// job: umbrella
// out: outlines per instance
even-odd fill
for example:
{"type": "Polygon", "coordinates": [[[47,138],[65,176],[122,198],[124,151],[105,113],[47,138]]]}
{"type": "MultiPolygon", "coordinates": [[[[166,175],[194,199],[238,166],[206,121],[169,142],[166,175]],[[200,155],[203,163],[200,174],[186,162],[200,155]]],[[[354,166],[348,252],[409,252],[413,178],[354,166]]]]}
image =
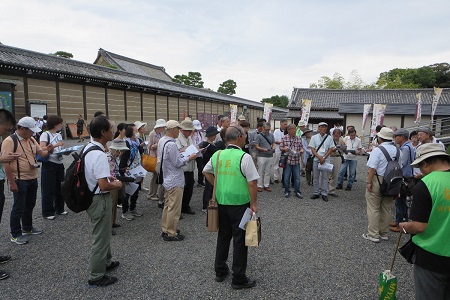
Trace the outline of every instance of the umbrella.
{"type": "Polygon", "coordinates": [[[397,252],[399,247],[400,240],[402,235],[401,231],[397,240],[396,247],[393,258],[391,264],[390,269],[380,273],[379,280],[379,291],[380,293],[379,300],[396,300],[397,280],[396,276],[393,275],[392,271],[396,257],[397,252]]]}

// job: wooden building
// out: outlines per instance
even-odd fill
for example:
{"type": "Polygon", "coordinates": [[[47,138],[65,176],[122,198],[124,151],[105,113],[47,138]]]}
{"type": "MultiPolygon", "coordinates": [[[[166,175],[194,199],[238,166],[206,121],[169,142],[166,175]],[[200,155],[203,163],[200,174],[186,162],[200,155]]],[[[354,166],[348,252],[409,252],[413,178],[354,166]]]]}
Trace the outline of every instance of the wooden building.
{"type": "MultiPolygon", "coordinates": [[[[0,44],[0,98],[4,107],[10,107],[17,119],[26,115],[42,117],[43,113],[60,115],[67,123],[76,122],[78,114],[82,115],[88,122],[96,111],[103,111],[114,123],[142,121],[149,123],[150,130],[158,118],[181,120],[188,116],[201,121],[205,127],[215,123],[218,115],[229,113],[231,103],[238,105],[238,115],[243,113],[254,127],[258,119],[263,113],[263,103],[219,93],[205,89],[197,88],[171,82],[170,77],[163,68],[134,60],[99,49],[96,64],[92,64],[8,46],[0,44]]],[[[274,108],[274,112],[287,112],[287,109],[274,108]]]]}

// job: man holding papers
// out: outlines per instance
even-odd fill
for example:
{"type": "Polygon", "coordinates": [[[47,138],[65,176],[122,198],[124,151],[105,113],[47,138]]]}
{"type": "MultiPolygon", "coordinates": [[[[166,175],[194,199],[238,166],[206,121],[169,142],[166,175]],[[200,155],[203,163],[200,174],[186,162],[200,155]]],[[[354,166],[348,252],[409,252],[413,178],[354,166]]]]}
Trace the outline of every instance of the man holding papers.
{"type": "Polygon", "coordinates": [[[256,286],[255,280],[250,279],[246,276],[247,258],[248,249],[245,245],[245,231],[238,227],[247,208],[250,208],[253,213],[257,213],[257,180],[259,176],[254,164],[251,156],[241,149],[245,146],[246,134],[242,127],[238,126],[230,126],[226,132],[225,138],[228,145],[226,149],[215,153],[205,167],[203,173],[208,182],[214,184],[214,173],[218,172],[217,179],[216,196],[218,205],[219,225],[215,262],[216,282],[223,282],[229,273],[227,262],[231,239],[233,238],[233,260],[232,269],[233,273],[232,284],[232,288],[236,289],[249,288],[256,286]],[[218,156],[220,152],[218,170],[215,170],[218,156]]]}

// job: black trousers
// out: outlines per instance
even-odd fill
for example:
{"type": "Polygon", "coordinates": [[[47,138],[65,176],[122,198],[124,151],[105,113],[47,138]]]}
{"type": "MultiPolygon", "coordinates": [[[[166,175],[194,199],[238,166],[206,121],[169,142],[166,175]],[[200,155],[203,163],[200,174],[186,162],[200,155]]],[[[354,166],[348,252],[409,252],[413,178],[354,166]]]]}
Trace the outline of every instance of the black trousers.
{"type": "Polygon", "coordinates": [[[3,210],[5,202],[4,188],[5,180],[0,180],[0,224],[2,218],[3,210]]]}
{"type": "Polygon", "coordinates": [[[210,181],[206,180],[205,183],[205,187],[203,193],[203,204],[202,209],[207,209],[209,202],[210,199],[212,199],[213,189],[213,185],[208,182],[210,181]]]}
{"type": "Polygon", "coordinates": [[[191,172],[184,172],[185,181],[184,192],[183,190],[182,206],[181,211],[184,212],[191,210],[190,206],[190,202],[192,197],[194,184],[195,183],[194,178],[194,173],[193,171],[191,172]]]}
{"type": "Polygon", "coordinates": [[[204,165],[203,162],[203,157],[198,157],[196,158],[196,162],[198,173],[198,178],[197,182],[200,183],[204,183],[204,176],[202,172],[203,170],[204,165]]]}
{"type": "Polygon", "coordinates": [[[218,205],[219,223],[219,229],[218,233],[215,263],[215,268],[216,276],[221,276],[227,273],[229,269],[227,263],[231,239],[233,239],[233,260],[232,267],[233,275],[232,284],[241,284],[247,282],[246,271],[247,264],[248,248],[245,244],[245,231],[239,228],[239,224],[245,211],[249,206],[249,202],[248,204],[235,206],[233,205],[218,205]]]}

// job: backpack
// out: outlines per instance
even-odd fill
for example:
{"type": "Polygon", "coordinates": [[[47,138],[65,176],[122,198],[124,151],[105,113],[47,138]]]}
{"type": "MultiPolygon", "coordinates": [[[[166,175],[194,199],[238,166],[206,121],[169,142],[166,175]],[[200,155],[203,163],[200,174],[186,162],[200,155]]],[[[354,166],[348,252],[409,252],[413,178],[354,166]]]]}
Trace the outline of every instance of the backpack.
{"type": "Polygon", "coordinates": [[[88,152],[95,150],[103,151],[98,145],[94,145],[85,151],[86,146],[81,149],[80,153],[73,153],[74,160],[66,170],[64,180],[61,184],[63,199],[69,209],[76,213],[83,211],[88,209],[92,203],[94,192],[98,186],[98,182],[92,192],[89,188],[85,177],[84,158],[88,152]]]}
{"type": "Polygon", "coordinates": [[[383,153],[388,163],[383,177],[383,181],[381,184],[377,174],[377,178],[380,185],[380,191],[381,195],[386,196],[395,196],[399,194],[403,183],[403,175],[401,167],[399,163],[400,151],[397,147],[396,150],[397,150],[395,160],[392,159],[385,148],[383,146],[379,146],[379,148],[383,153]]]}

